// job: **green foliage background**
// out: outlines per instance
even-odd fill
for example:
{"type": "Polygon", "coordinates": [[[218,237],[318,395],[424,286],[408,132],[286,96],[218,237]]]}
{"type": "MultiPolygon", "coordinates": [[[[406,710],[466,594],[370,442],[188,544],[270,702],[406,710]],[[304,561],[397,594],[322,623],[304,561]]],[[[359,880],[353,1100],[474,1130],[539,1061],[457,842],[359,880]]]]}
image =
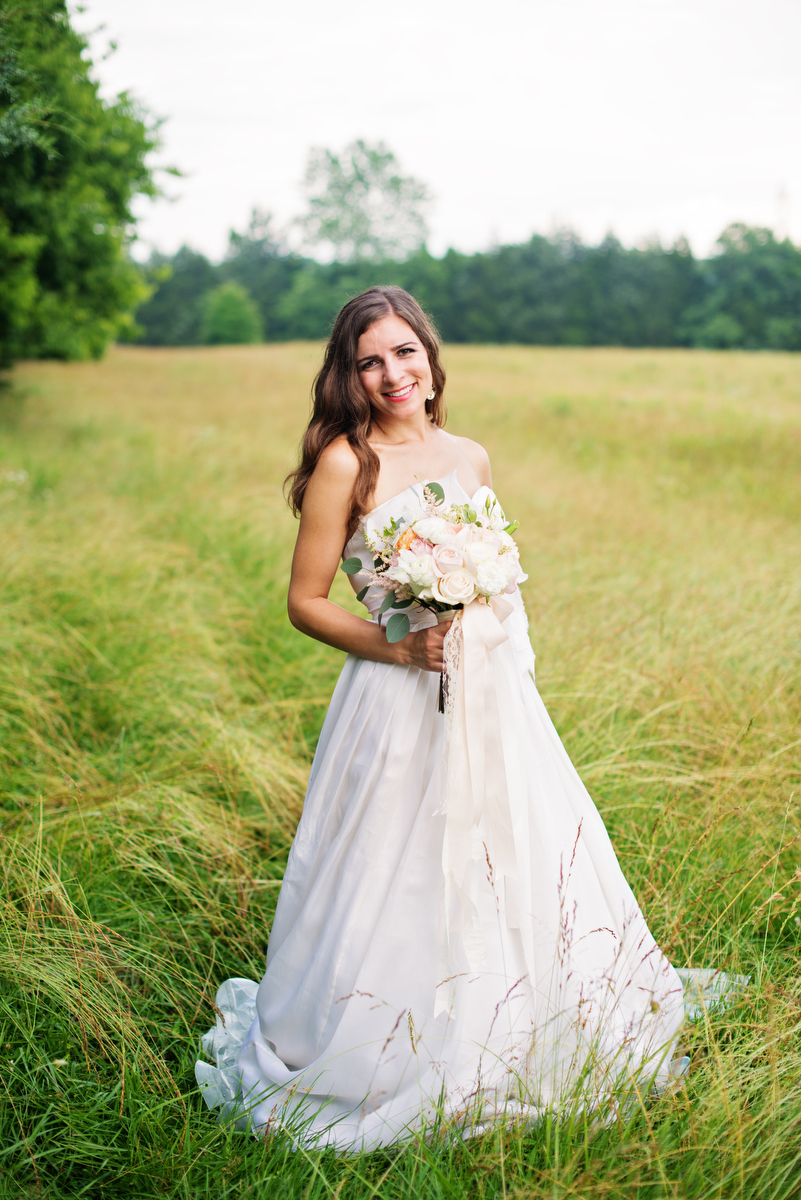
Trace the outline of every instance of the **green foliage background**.
{"type": "Polygon", "coordinates": [[[205,295],[203,303],[203,318],[200,331],[201,341],[207,345],[236,344],[251,344],[261,341],[261,319],[257,308],[247,291],[239,283],[228,281],[213,289],[205,295]]]}
{"type": "Polygon", "coordinates": [[[145,272],[155,294],[137,312],[143,343],[157,345],[197,344],[201,339],[197,317],[204,289],[224,280],[235,280],[245,287],[258,305],[267,341],[325,337],[340,306],[351,296],[376,283],[395,283],[410,290],[434,317],[446,341],[454,343],[801,349],[801,250],[788,240],[778,241],[770,230],[734,225],[721,234],[716,255],[698,261],[686,243],[628,249],[610,235],[599,246],[587,246],[569,232],[469,255],[450,250],[438,259],[423,249],[403,261],[321,263],[290,252],[265,218],[256,214],[246,234],[232,233],[228,256],[217,266],[184,246],[172,259],[155,255],[145,272]]]}
{"type": "Polygon", "coordinates": [[[149,290],[127,252],[133,229],[132,200],[137,193],[154,194],[155,186],[145,160],[158,141],[155,128],[147,124],[135,103],[126,94],[104,103],[90,75],[91,63],[85,55],[86,40],[72,29],[64,0],[17,0],[0,6],[0,366],[18,357],[97,358],[110,342],[133,327],[131,313],[149,290]]]}

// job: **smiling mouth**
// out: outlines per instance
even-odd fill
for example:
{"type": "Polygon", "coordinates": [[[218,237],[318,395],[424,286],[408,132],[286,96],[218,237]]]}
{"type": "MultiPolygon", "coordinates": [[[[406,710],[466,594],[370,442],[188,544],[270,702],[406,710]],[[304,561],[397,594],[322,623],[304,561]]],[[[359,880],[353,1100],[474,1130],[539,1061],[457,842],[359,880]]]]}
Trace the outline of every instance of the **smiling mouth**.
{"type": "Polygon", "coordinates": [[[390,400],[396,402],[402,401],[408,398],[415,386],[414,381],[407,386],[394,392],[384,393],[385,397],[390,400]]]}

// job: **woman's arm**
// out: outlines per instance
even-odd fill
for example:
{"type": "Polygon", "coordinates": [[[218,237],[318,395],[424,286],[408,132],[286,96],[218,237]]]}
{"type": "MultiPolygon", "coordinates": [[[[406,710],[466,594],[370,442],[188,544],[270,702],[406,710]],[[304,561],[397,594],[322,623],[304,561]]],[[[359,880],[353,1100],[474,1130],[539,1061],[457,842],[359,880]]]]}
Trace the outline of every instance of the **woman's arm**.
{"type": "Polygon", "coordinates": [[[388,643],[383,627],[348,612],[328,599],[330,588],[341,559],[341,548],[345,544],[352,491],[358,470],[358,459],[345,441],[332,443],[322,455],[305,491],[288,596],[288,614],[293,625],[308,636],[362,658],[380,662],[403,664],[438,672],[443,669],[443,640],[451,622],[408,634],[400,643],[388,643]]]}

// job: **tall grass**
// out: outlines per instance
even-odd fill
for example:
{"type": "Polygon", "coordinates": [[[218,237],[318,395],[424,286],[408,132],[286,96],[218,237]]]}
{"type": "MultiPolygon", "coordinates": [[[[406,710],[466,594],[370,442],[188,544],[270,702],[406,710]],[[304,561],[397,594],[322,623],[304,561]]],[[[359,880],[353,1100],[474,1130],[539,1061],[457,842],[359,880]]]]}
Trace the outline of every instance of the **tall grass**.
{"type": "MultiPolygon", "coordinates": [[[[506,509],[519,519],[540,688],[569,750],[595,797],[654,932],[677,965],[720,967],[752,975],[753,987],[735,1009],[687,1027],[691,1070],[685,1090],[598,1130],[589,1119],[494,1131],[468,1143],[435,1142],[349,1159],[249,1139],[216,1125],[196,1093],[191,1069],[217,984],[229,974],[259,978],[275,900],[316,736],[342,656],[296,635],[283,614],[293,528],[279,486],[302,429],[317,347],[302,345],[183,351],[116,350],[103,364],[23,364],[0,402],[0,742],[3,908],[0,944],[0,1193],[10,1196],[565,1197],[788,1197],[801,1193],[801,1056],[799,743],[801,361],[791,356],[638,351],[450,348],[450,427],[486,443],[506,509]]],[[[337,580],[336,597],[351,606],[346,582],[337,580]]]]}

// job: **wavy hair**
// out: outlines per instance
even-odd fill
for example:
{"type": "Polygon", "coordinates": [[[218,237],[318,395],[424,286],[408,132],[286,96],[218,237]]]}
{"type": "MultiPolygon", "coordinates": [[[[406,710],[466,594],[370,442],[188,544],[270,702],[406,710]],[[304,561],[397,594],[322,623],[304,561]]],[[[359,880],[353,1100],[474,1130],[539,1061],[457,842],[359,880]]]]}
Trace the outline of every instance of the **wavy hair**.
{"type": "Polygon", "coordinates": [[[347,538],[352,536],[375,488],[379,473],[379,458],[368,442],[373,422],[373,412],[356,367],[358,341],[362,334],[380,319],[392,312],[409,325],[425,348],[432,374],[434,397],[424,405],[429,418],[438,427],[445,426],[446,412],[443,396],[446,378],[439,354],[440,341],[434,325],[411,295],[398,286],[375,286],[348,301],[338,314],[325,350],[323,364],[314,381],[312,414],[302,441],[300,463],[287,477],[284,484],[290,506],[296,516],[300,514],[306,487],[322,453],[335,438],[345,435],[358,460],[359,469],[352,493],[347,538]]]}

